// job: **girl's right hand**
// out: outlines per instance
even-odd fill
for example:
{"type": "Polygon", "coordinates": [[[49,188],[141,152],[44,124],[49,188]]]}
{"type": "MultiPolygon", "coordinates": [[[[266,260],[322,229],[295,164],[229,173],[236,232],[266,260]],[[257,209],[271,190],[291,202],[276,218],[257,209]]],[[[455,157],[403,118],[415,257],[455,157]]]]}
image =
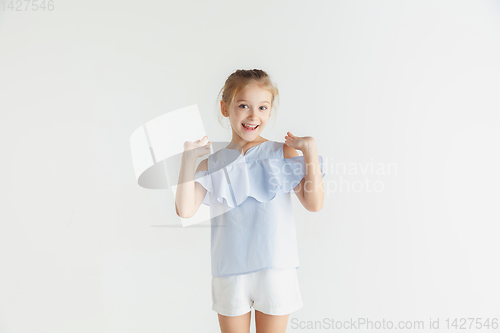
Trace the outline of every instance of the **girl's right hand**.
{"type": "Polygon", "coordinates": [[[208,137],[205,135],[202,139],[194,141],[195,142],[187,141],[184,144],[184,152],[189,154],[197,158],[204,156],[210,153],[211,142],[209,140],[207,143],[208,137]]]}

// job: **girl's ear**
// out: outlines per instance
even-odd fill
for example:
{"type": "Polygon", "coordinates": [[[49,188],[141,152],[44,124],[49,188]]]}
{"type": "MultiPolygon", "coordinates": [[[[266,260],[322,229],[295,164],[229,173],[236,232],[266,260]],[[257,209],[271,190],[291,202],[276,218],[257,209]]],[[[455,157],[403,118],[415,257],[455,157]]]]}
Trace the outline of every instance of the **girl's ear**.
{"type": "Polygon", "coordinates": [[[224,116],[227,116],[227,106],[225,102],[223,101],[219,102],[221,103],[221,111],[224,116]]]}

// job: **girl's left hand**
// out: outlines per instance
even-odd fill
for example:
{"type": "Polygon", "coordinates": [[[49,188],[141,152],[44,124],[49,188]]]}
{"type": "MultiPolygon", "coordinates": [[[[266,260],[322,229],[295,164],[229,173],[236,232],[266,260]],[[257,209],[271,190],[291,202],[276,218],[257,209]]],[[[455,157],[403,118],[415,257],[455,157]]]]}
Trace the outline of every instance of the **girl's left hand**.
{"type": "Polygon", "coordinates": [[[285,137],[285,145],[286,143],[288,147],[289,146],[298,150],[304,151],[310,148],[315,142],[314,138],[309,136],[301,137],[294,136],[291,132],[287,132],[287,134],[285,137]]]}

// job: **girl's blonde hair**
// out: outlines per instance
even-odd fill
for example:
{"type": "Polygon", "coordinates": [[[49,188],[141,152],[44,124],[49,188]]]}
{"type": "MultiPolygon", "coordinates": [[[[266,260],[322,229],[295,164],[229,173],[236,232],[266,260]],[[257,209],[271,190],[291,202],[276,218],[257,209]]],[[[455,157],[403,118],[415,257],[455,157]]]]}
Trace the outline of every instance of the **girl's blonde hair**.
{"type": "Polygon", "coordinates": [[[217,107],[219,123],[223,125],[221,120],[224,118],[220,111],[220,103],[219,98],[222,92],[221,101],[224,101],[230,108],[237,93],[245,89],[249,84],[257,84],[259,87],[268,91],[272,94],[271,107],[271,114],[273,109],[276,111],[279,100],[279,92],[277,86],[272,81],[269,75],[265,71],[258,69],[254,69],[246,70],[238,69],[228,77],[218,95],[217,100],[218,107],[217,107]]]}

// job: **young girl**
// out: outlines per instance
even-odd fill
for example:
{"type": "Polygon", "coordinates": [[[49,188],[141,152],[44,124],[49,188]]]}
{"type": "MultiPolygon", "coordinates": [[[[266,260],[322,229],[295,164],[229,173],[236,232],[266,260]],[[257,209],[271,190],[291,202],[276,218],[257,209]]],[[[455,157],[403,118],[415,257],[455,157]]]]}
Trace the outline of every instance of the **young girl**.
{"type": "Polygon", "coordinates": [[[220,104],[222,116],[228,118],[232,131],[232,140],[228,146],[210,155],[195,168],[197,159],[209,153],[211,144],[206,136],[193,142],[185,142],[175,202],[177,216],[185,218],[193,217],[202,203],[210,206],[211,232],[212,308],[217,312],[222,333],[229,332],[249,332],[251,317],[251,307],[255,309],[256,332],[285,332],[289,314],[303,307],[297,276],[299,265],[291,193],[295,192],[302,205],[312,213],[322,209],[324,196],[323,183],[323,164],[313,137],[298,137],[287,131],[284,142],[271,141],[260,136],[270,117],[279,93],[264,70],[238,70],[229,76],[225,83],[220,104]],[[297,150],[301,150],[304,156],[299,156],[297,150]]]}

